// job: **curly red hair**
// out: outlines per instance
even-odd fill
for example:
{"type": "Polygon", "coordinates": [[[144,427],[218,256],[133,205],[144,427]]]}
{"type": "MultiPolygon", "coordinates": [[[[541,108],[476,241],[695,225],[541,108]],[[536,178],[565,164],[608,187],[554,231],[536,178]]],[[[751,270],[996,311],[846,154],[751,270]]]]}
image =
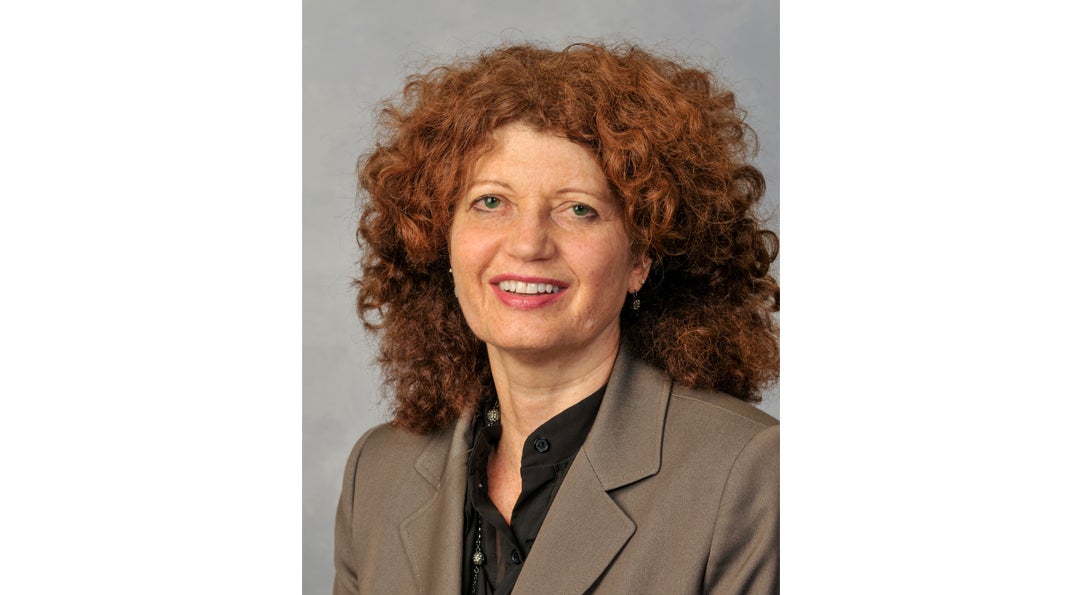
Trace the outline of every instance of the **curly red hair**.
{"type": "Polygon", "coordinates": [[[621,313],[622,335],[637,356],[665,370],[678,382],[696,388],[714,388],[751,402],[759,402],[761,389],[779,377],[778,329],[779,285],[769,272],[778,250],[778,237],[761,225],[755,208],[765,189],[764,176],[749,162],[757,143],[732,92],[719,86],[709,72],[632,47],[576,44],[559,51],[527,45],[506,46],[409,78],[400,99],[384,103],[377,146],[357,162],[363,209],[356,236],[364,252],[356,308],[367,329],[380,333],[380,362],[394,397],[394,425],[422,433],[446,427],[493,390],[484,344],[469,329],[457,303],[450,274],[447,241],[454,204],[462,192],[465,172],[491,147],[491,131],[518,120],[590,148],[622,204],[634,254],[649,254],[653,262],[650,277],[640,292],[641,309],[621,313]]]}

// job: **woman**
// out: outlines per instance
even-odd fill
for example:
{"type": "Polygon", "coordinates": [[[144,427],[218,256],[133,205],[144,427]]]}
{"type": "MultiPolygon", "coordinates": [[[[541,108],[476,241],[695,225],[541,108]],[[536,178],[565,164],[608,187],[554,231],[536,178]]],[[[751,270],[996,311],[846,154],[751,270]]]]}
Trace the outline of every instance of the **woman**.
{"type": "Polygon", "coordinates": [[[778,284],[768,273],[777,251],[777,238],[756,221],[755,205],[765,189],[762,175],[748,162],[753,138],[731,93],[716,86],[709,73],[632,48],[577,44],[558,52],[531,46],[504,47],[409,79],[401,103],[387,103],[382,122],[386,135],[359,163],[360,186],[367,196],[357,235],[365,249],[357,306],[366,327],[381,334],[380,360],[394,401],[392,422],[367,431],[350,454],[337,516],[335,593],[579,593],[765,593],[778,591],[778,426],[776,420],[749,405],[778,373],[778,284]]]}

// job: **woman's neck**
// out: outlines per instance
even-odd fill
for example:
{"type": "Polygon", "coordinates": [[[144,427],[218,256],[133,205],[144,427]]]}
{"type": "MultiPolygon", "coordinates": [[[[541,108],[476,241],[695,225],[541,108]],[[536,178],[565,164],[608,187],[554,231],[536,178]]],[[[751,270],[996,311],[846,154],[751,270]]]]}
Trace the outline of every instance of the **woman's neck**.
{"type": "Polygon", "coordinates": [[[521,461],[521,450],[527,436],[542,424],[603,386],[608,380],[619,350],[619,339],[599,349],[581,352],[575,357],[532,358],[488,348],[491,370],[499,402],[502,431],[499,452],[502,459],[517,469],[521,461]]]}

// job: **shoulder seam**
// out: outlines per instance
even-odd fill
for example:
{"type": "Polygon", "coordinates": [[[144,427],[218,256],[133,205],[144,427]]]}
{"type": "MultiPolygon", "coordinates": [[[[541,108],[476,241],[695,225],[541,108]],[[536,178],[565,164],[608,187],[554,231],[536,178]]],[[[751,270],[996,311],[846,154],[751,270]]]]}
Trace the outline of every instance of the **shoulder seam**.
{"type": "Polygon", "coordinates": [[[773,425],[778,425],[778,420],[774,423],[769,423],[764,420],[758,419],[712,402],[673,391],[671,397],[682,399],[707,406],[764,427],[769,427],[773,425]]]}

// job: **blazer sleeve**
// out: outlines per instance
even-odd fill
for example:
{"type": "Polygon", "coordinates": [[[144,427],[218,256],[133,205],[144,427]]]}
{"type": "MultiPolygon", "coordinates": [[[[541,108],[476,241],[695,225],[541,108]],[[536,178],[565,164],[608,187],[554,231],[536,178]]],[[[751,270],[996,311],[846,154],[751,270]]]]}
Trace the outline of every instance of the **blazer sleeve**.
{"type": "Polygon", "coordinates": [[[356,558],[353,536],[353,516],[357,470],[364,444],[375,428],[372,428],[359,439],[349,455],[346,465],[340,497],[335,518],[334,539],[334,557],[335,573],[333,595],[358,595],[359,591],[356,558]]]}
{"type": "Polygon", "coordinates": [[[740,452],[729,474],[720,502],[705,580],[704,592],[719,594],[779,594],[779,425],[772,425],[755,434],[740,452]]]}

